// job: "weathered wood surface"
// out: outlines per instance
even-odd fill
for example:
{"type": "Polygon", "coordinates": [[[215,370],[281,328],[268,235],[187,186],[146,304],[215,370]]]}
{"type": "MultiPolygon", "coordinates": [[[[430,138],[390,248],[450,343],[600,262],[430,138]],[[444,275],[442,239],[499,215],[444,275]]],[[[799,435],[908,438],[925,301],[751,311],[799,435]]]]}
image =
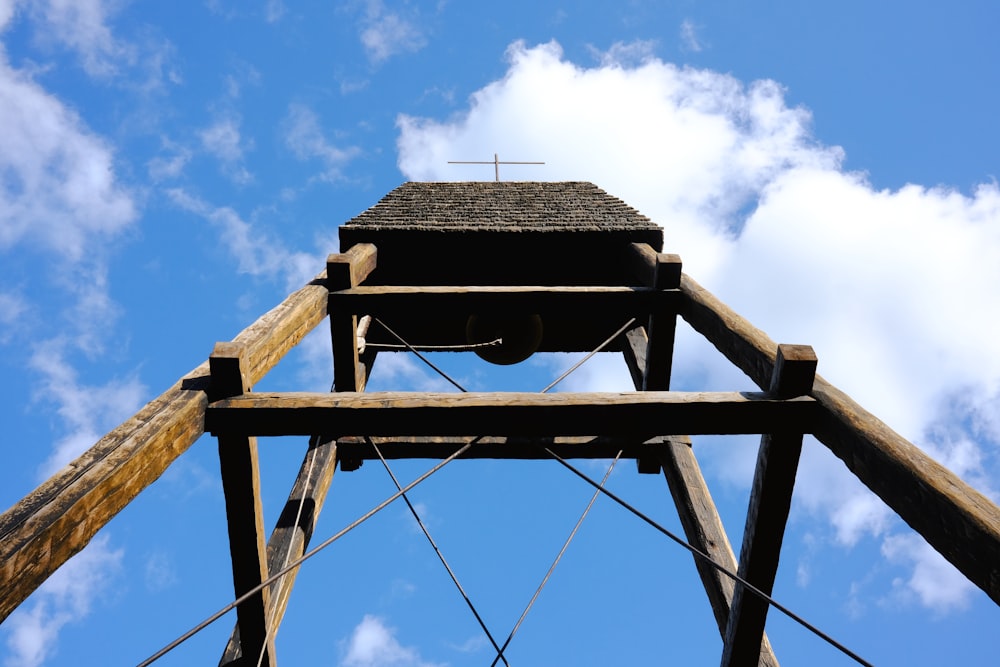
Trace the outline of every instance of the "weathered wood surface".
{"type": "MultiPolygon", "coordinates": [[[[319,437],[313,437],[292,488],[267,545],[268,572],[278,572],[303,555],[307,549],[331,484],[337,464],[337,446],[334,441],[319,437]]],[[[269,602],[267,620],[273,639],[282,621],[299,568],[295,568],[269,586],[269,602]]],[[[239,664],[242,656],[238,624],[234,629],[220,662],[220,666],[239,664]]]]}
{"type": "MultiPolygon", "coordinates": [[[[365,371],[359,359],[358,338],[358,314],[330,309],[331,338],[334,361],[334,384],[337,391],[361,391],[365,383],[365,371]]],[[[362,283],[375,268],[377,256],[376,248],[369,244],[361,244],[351,248],[344,254],[331,254],[327,261],[328,286],[331,292],[352,288],[362,283]]]]}
{"type": "MultiPolygon", "coordinates": [[[[33,591],[64,562],[84,547],[99,529],[154,480],[202,434],[210,368],[207,360],[100,440],[95,445],[0,516],[0,620],[4,619],[33,591]]],[[[256,321],[233,340],[246,346],[246,369],[249,382],[255,383],[326,316],[328,294],[325,271],[256,321]]]]}
{"type": "Polygon", "coordinates": [[[675,289],[679,287],[682,270],[680,255],[660,253],[648,244],[644,243],[630,243],[629,248],[629,262],[632,272],[639,284],[657,289],[675,289]]]}
{"type": "Polygon", "coordinates": [[[572,316],[581,313],[599,313],[604,321],[624,321],[633,316],[645,316],[654,311],[676,312],[679,292],[675,290],[658,290],[641,287],[552,287],[530,286],[508,287],[480,286],[472,287],[450,286],[362,286],[330,293],[330,312],[342,312],[360,315],[366,314],[389,321],[417,317],[431,320],[456,314],[466,316],[476,313],[493,313],[503,312],[540,314],[543,318],[557,319],[565,315],[572,316]]]}
{"type": "MultiPolygon", "coordinates": [[[[865,484],[931,545],[995,602],[1000,604],[1000,508],[863,408],[848,396],[818,375],[810,393],[823,408],[823,415],[815,434],[865,484]]],[[[761,387],[768,386],[774,364],[776,343],[685,274],[680,287],[684,297],[680,312],[684,319],[761,387]]]]}
{"type": "Polygon", "coordinates": [[[206,429],[215,434],[274,436],[325,433],[338,437],[346,435],[465,435],[477,433],[495,435],[626,435],[649,437],[654,435],[762,433],[769,429],[784,432],[812,432],[817,404],[811,398],[775,399],[763,393],[710,392],[532,393],[428,393],[394,392],[350,393],[262,392],[221,400],[206,408],[206,429]]]}
{"type": "MultiPolygon", "coordinates": [[[[241,436],[220,436],[219,443],[220,472],[225,501],[230,552],[234,585],[234,596],[238,598],[259,586],[268,576],[260,485],[259,462],[256,438],[241,436]]],[[[267,618],[269,590],[264,588],[237,606],[237,622],[240,628],[241,652],[248,656],[258,656],[261,667],[272,665],[275,656],[273,638],[268,631],[267,618]]],[[[212,399],[241,394],[251,390],[243,371],[244,347],[233,343],[217,343],[209,360],[211,377],[209,395],[212,399]]]]}
{"type": "MultiPolygon", "coordinates": [[[[662,443],[658,459],[676,508],[688,543],[730,572],[737,571],[737,562],[717,509],[693,452],[690,438],[685,435],[656,439],[662,443]]],[[[694,562],[709,600],[721,636],[724,641],[734,590],[734,580],[700,558],[694,557],[694,562]]],[[[634,383],[638,387],[644,384],[645,355],[647,347],[646,334],[641,326],[628,333],[628,345],[623,352],[634,383]]],[[[763,635],[760,646],[759,667],[777,667],[778,663],[766,634],[763,635]]]]}
{"type": "MultiPolygon", "coordinates": [[[[772,594],[802,446],[802,436],[797,434],[776,435],[766,434],[761,439],[745,524],[738,573],[741,578],[766,594],[772,594]]],[[[736,583],[726,629],[722,665],[728,667],[757,663],[770,603],[747,590],[743,584],[736,583]]],[[[777,357],[769,389],[772,394],[782,397],[802,395],[812,389],[818,360],[809,346],[778,346],[777,357]]]]}

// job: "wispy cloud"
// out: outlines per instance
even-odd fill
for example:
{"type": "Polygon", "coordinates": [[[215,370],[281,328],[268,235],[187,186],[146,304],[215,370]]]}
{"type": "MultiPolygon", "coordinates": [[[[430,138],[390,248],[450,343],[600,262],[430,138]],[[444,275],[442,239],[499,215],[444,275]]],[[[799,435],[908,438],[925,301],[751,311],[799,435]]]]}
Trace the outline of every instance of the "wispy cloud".
{"type": "Polygon", "coordinates": [[[698,28],[691,20],[687,19],[682,22],[680,29],[680,38],[682,49],[691,52],[698,52],[702,51],[704,47],[698,35],[698,28]]]}
{"type": "Polygon", "coordinates": [[[6,636],[6,644],[10,652],[5,662],[6,667],[38,667],[58,651],[58,634],[65,625],[80,621],[90,613],[94,603],[108,588],[120,569],[125,551],[109,547],[109,538],[105,535],[96,538],[82,551],[67,562],[42,584],[40,588],[5,621],[3,632],[6,636]]]}
{"type": "Polygon", "coordinates": [[[283,278],[286,286],[295,289],[309,281],[317,272],[315,267],[323,265],[318,258],[306,253],[290,251],[277,239],[270,236],[260,229],[256,229],[233,209],[225,206],[217,207],[181,188],[167,189],[167,194],[175,205],[206,220],[218,229],[221,240],[230,253],[237,261],[239,271],[250,275],[272,278],[283,278]]]}
{"type": "Polygon", "coordinates": [[[345,657],[338,663],[343,667],[435,667],[436,663],[427,662],[420,655],[416,648],[404,646],[395,638],[395,629],[385,625],[383,619],[370,615],[365,615],[361,622],[354,629],[350,638],[342,644],[345,657]]]}
{"type": "Polygon", "coordinates": [[[341,178],[342,168],[360,152],[356,147],[340,148],[328,140],[320,124],[319,116],[310,108],[301,104],[291,104],[282,125],[285,144],[299,160],[319,160],[325,166],[319,179],[330,182],[341,178]]]}
{"type": "MultiPolygon", "coordinates": [[[[474,93],[467,112],[443,122],[400,115],[399,167],[412,180],[453,180],[446,162],[452,155],[483,153],[495,136],[503,136],[508,151],[544,158],[543,180],[592,180],[667,227],[668,250],[682,254],[687,272],[779,341],[811,343],[818,352],[821,373],[906,436],[980,486],[997,477],[1000,430],[993,414],[1000,397],[1000,359],[978,353],[994,347],[993,334],[1000,326],[996,309],[970,305],[996,302],[995,285],[1000,284],[1000,187],[989,181],[964,194],[947,188],[910,185],[894,191],[875,190],[863,174],[843,170],[843,150],[814,139],[808,110],[787,106],[782,88],[770,80],[746,85],[727,75],[645,59],[620,58],[625,48],[615,46],[597,68],[582,68],[566,60],[555,42],[531,48],[517,42],[508,49],[509,68],[505,76],[474,93]],[[934,257],[934,280],[914,284],[927,271],[927,257],[934,257]]],[[[846,549],[862,540],[884,541],[901,529],[898,519],[818,444],[804,452],[796,496],[799,507],[824,522],[829,538],[846,549]]],[[[727,386],[747,380],[712,348],[704,345],[677,354],[675,374],[677,387],[727,386]]],[[[920,562],[896,558],[891,566],[911,569],[921,593],[912,600],[931,605],[951,588],[951,579],[920,562]]],[[[708,446],[706,468],[743,486],[752,478],[753,456],[714,462],[708,446]]],[[[620,382],[622,378],[590,373],[593,389],[620,382]]],[[[678,348],[692,336],[680,333],[678,348]]]]}
{"type": "Polygon", "coordinates": [[[198,136],[203,149],[209,154],[219,160],[222,166],[223,173],[234,182],[238,184],[247,184],[253,180],[253,176],[247,169],[244,163],[244,151],[253,148],[253,142],[244,139],[241,134],[241,117],[234,113],[228,113],[219,117],[210,125],[199,131],[198,136]]]}
{"type": "Polygon", "coordinates": [[[377,65],[395,55],[419,51],[426,45],[427,40],[413,13],[406,17],[400,12],[387,9],[381,0],[368,0],[360,34],[360,39],[370,60],[377,65]]]}

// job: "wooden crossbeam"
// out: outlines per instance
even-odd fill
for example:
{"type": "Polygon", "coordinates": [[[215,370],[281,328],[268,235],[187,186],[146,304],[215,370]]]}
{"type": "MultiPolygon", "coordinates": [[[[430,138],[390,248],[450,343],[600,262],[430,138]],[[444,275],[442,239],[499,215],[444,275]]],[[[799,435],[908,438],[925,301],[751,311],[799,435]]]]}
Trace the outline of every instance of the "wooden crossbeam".
{"type": "MultiPolygon", "coordinates": [[[[0,516],[0,620],[4,619],[63,563],[85,547],[95,533],[152,482],[203,433],[204,413],[208,400],[209,363],[204,362],[100,440],[96,444],[0,516]]],[[[327,315],[328,292],[325,271],[252,324],[233,340],[246,346],[246,378],[254,384],[327,315]]]]}
{"type": "MultiPolygon", "coordinates": [[[[235,597],[239,598],[262,583],[268,577],[256,437],[235,435],[219,435],[220,468],[225,500],[235,597]]],[[[269,590],[265,587],[237,606],[237,614],[242,654],[255,661],[260,657],[260,665],[270,666],[275,658],[273,636],[268,631],[267,616],[269,590]]],[[[242,369],[244,346],[233,343],[218,343],[209,359],[211,378],[208,395],[213,400],[249,392],[250,388],[242,369]]]]}
{"type": "MultiPolygon", "coordinates": [[[[646,367],[643,374],[643,385],[637,388],[645,390],[669,390],[670,384],[677,314],[675,309],[659,309],[651,312],[647,321],[648,342],[649,348],[646,355],[646,367]]],[[[640,275],[646,286],[661,290],[679,288],[682,264],[679,255],[657,253],[647,244],[632,243],[631,247],[638,265],[642,268],[640,275]]]]}
{"type": "Polygon", "coordinates": [[[368,314],[388,321],[416,317],[433,319],[458,313],[464,316],[477,313],[534,313],[552,319],[577,316],[581,312],[600,313],[604,321],[625,321],[632,316],[647,316],[654,311],[676,311],[679,295],[677,290],[658,290],[642,287],[538,287],[480,286],[468,287],[446,286],[362,286],[330,293],[330,313],[368,314]]]}
{"type": "Polygon", "coordinates": [[[487,434],[513,436],[544,435],[591,435],[595,433],[649,437],[653,435],[761,433],[771,431],[777,423],[782,432],[812,432],[817,414],[815,402],[809,398],[780,400],[763,393],[710,392],[534,393],[424,393],[402,392],[344,393],[268,393],[260,392],[217,401],[206,409],[206,428],[214,434],[273,436],[327,433],[336,436],[365,434],[386,436],[487,434]]]}
{"type": "MultiPolygon", "coordinates": [[[[986,592],[994,602],[1000,604],[1000,508],[860,406],[847,395],[818,375],[810,393],[822,407],[823,415],[815,434],[861,481],[972,582],[986,592]]],[[[680,313],[688,323],[705,337],[761,387],[768,386],[774,365],[776,344],[763,332],[756,328],[685,274],[680,285],[684,298],[680,313]]]]}
{"type": "MultiPolygon", "coordinates": [[[[481,437],[458,459],[546,460],[552,457],[544,449],[550,449],[564,459],[613,459],[620,451],[622,459],[634,459],[642,457],[658,458],[661,446],[658,441],[618,436],[535,437],[524,436],[520,437],[481,437]]],[[[455,451],[469,442],[469,437],[451,436],[372,437],[385,459],[442,459],[452,455],[455,451]]],[[[378,460],[378,455],[364,437],[350,436],[338,438],[338,455],[342,464],[367,460],[378,460]]]]}
{"type": "MultiPolygon", "coordinates": [[[[773,588],[802,445],[802,434],[763,434],[760,444],[743,537],[738,575],[769,596],[773,588]]],[[[758,663],[769,603],[748,591],[742,583],[736,583],[727,625],[722,663],[723,667],[731,667],[758,663]]],[[[811,390],[818,361],[811,347],[805,346],[779,345],[769,392],[777,396],[786,398],[805,394],[811,390]]]]}
{"type": "MultiPolygon", "coordinates": [[[[675,436],[656,439],[664,445],[659,450],[659,460],[688,543],[731,572],[737,570],[737,561],[715,504],[696,459],[689,436],[675,436]]],[[[734,581],[696,556],[694,562],[709,600],[721,636],[724,641],[734,590],[734,581]]],[[[629,332],[628,345],[623,352],[634,383],[638,388],[644,384],[645,354],[647,349],[646,334],[641,326],[629,332]]],[[[758,667],[778,667],[778,662],[766,634],[761,638],[758,667]]]]}

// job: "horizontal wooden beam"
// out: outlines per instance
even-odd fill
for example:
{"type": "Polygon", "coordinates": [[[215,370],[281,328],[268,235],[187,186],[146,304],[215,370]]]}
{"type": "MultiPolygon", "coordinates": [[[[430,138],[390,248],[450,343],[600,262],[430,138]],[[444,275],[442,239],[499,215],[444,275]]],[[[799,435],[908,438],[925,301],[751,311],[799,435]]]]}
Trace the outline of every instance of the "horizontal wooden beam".
{"type": "Polygon", "coordinates": [[[762,393],[710,392],[534,393],[412,393],[408,392],[336,393],[266,393],[261,392],[217,401],[206,409],[206,428],[214,434],[274,436],[323,433],[338,437],[346,435],[408,436],[413,435],[491,435],[522,436],[627,435],[647,438],[655,435],[760,433],[775,430],[782,432],[811,432],[817,415],[815,402],[809,398],[779,400],[762,393]]]}
{"type": "MultiPolygon", "coordinates": [[[[0,620],[4,619],[35,589],[71,556],[83,549],[97,531],[154,480],[202,434],[209,381],[209,366],[207,360],[100,440],[96,444],[0,516],[0,620]]],[[[254,384],[325,317],[328,293],[325,272],[253,323],[233,340],[245,345],[247,379],[254,384]]]]}
{"type": "MultiPolygon", "coordinates": [[[[634,437],[617,436],[533,437],[480,437],[459,459],[493,459],[532,460],[553,458],[544,449],[550,449],[564,459],[613,459],[621,452],[620,458],[634,459],[640,456],[658,457],[663,446],[660,442],[647,441],[634,437]]],[[[451,456],[455,451],[469,442],[470,437],[452,436],[375,437],[371,439],[386,459],[442,459],[451,456]]],[[[366,460],[378,460],[378,455],[372,445],[364,438],[356,436],[346,436],[337,439],[338,455],[343,469],[351,469],[350,465],[366,460]]]]}
{"type": "MultiPolygon", "coordinates": [[[[1000,604],[1000,508],[863,408],[848,396],[818,375],[811,393],[823,408],[823,417],[815,434],[871,490],[973,583],[986,592],[994,602],[1000,604]]],[[[776,343],[690,278],[684,275],[680,284],[684,299],[681,309],[682,317],[761,387],[768,386],[775,361],[776,343]]]]}
{"type": "Polygon", "coordinates": [[[591,317],[598,316],[604,321],[622,322],[633,316],[647,316],[652,312],[676,312],[679,296],[679,291],[636,287],[538,287],[361,286],[330,293],[330,312],[370,315],[384,319],[412,318],[416,315],[425,319],[435,319],[443,315],[458,314],[465,316],[480,313],[530,313],[553,319],[569,314],[589,313],[591,317]]]}

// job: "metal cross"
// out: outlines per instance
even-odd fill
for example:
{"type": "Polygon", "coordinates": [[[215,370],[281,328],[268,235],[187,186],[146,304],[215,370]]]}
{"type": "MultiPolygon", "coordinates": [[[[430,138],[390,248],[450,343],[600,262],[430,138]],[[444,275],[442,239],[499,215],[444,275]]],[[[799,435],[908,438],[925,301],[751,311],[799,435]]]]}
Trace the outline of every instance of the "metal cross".
{"type": "Polygon", "coordinates": [[[499,182],[499,165],[503,164],[508,165],[515,164],[524,165],[528,164],[535,165],[539,165],[546,164],[543,162],[507,161],[499,161],[497,154],[495,152],[493,161],[448,161],[448,164],[493,164],[495,167],[495,173],[496,181],[499,182]]]}

